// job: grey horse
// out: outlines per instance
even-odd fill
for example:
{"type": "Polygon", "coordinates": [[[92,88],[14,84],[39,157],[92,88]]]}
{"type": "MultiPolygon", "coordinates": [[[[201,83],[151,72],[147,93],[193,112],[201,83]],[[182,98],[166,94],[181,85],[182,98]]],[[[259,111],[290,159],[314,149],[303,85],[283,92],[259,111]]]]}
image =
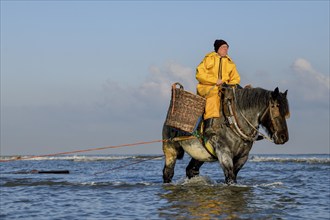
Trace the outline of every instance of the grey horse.
{"type": "MultiPolygon", "coordinates": [[[[192,157],[186,169],[186,176],[189,178],[199,175],[199,170],[204,162],[210,162],[219,161],[225,177],[225,182],[229,185],[236,183],[237,175],[248,159],[249,153],[258,136],[260,137],[259,126],[261,125],[268,134],[264,136],[276,144],[285,144],[289,139],[288,129],[286,121],[290,114],[287,96],[287,90],[283,93],[277,88],[273,91],[266,90],[261,88],[246,88],[242,89],[228,88],[222,88],[219,96],[222,104],[220,112],[220,118],[216,121],[217,135],[209,142],[212,144],[206,144],[202,137],[194,136],[182,136],[183,133],[174,128],[164,124],[162,134],[164,140],[163,145],[163,150],[165,157],[165,163],[163,171],[163,183],[170,183],[174,175],[174,169],[177,159],[182,159],[185,151],[192,157]]],[[[203,123],[200,123],[198,130],[202,131],[203,123]]]]}

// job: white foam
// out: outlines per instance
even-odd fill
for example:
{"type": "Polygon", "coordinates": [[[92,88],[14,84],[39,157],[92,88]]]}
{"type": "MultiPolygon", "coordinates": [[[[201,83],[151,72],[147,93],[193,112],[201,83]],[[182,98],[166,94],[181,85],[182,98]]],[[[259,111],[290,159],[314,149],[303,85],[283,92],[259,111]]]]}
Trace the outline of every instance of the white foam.
{"type": "Polygon", "coordinates": [[[326,164],[330,163],[330,158],[320,157],[301,157],[297,156],[293,157],[282,157],[264,156],[253,156],[248,160],[251,162],[280,162],[282,163],[286,162],[303,163],[322,163],[326,164]]]}
{"type": "Polygon", "coordinates": [[[213,185],[217,183],[210,178],[211,177],[203,176],[197,176],[190,179],[189,178],[185,178],[178,180],[177,185],[213,185]]]}
{"type": "Polygon", "coordinates": [[[281,182],[275,182],[273,183],[268,183],[264,184],[256,185],[257,188],[259,186],[264,187],[270,187],[274,188],[278,186],[282,186],[284,184],[281,182]]]}

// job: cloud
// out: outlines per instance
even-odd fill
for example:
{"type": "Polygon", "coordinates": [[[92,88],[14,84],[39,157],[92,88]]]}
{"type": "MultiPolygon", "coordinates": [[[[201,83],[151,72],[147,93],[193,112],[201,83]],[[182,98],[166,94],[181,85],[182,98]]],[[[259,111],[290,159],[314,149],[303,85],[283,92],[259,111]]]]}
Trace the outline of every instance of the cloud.
{"type": "Polygon", "coordinates": [[[330,86],[329,81],[329,77],[324,74],[317,71],[314,68],[308,60],[301,58],[297,58],[293,63],[291,67],[293,71],[295,77],[293,82],[291,82],[291,86],[294,87],[301,97],[306,101],[320,102],[327,103],[329,102],[329,90],[330,86]]]}
{"type": "Polygon", "coordinates": [[[317,82],[317,84],[328,89],[329,91],[330,86],[329,81],[329,77],[326,76],[321,73],[317,72],[312,66],[310,62],[302,58],[299,58],[295,60],[292,66],[293,70],[298,74],[300,74],[300,77],[307,80],[311,80],[317,82]]]}
{"type": "MultiPolygon", "coordinates": [[[[144,118],[165,118],[171,95],[171,85],[176,82],[180,82],[186,90],[194,93],[197,82],[195,78],[195,74],[194,69],[187,67],[175,62],[168,62],[161,66],[149,66],[149,72],[141,84],[133,86],[121,85],[110,80],[106,81],[103,86],[103,99],[99,100],[98,104],[100,112],[100,117],[111,114],[116,120],[122,120],[124,117],[133,119],[144,118]]],[[[309,61],[305,59],[299,58],[292,62],[290,74],[280,83],[279,87],[289,89],[290,98],[295,106],[310,106],[317,105],[325,107],[329,106],[329,77],[315,70],[309,61]]],[[[269,81],[273,82],[269,76],[261,79],[260,85],[265,85],[270,84],[269,81]]]]}
{"type": "Polygon", "coordinates": [[[194,92],[197,82],[195,78],[193,70],[189,67],[185,67],[175,62],[169,62],[162,67],[156,66],[150,66],[148,74],[145,79],[141,84],[134,87],[124,85],[120,85],[108,79],[103,86],[104,99],[98,103],[98,106],[105,109],[109,112],[111,112],[118,116],[125,114],[128,115],[134,111],[134,115],[140,116],[157,117],[166,113],[171,95],[171,85],[176,82],[180,82],[184,87],[185,90],[194,92]]]}
{"type": "Polygon", "coordinates": [[[162,98],[168,98],[171,90],[169,89],[172,84],[176,82],[180,82],[184,86],[186,90],[194,90],[196,82],[194,75],[194,73],[192,69],[173,62],[169,62],[162,68],[155,66],[151,66],[149,69],[149,74],[146,79],[139,88],[139,92],[142,94],[147,94],[151,92],[155,94],[160,94],[162,98]]]}

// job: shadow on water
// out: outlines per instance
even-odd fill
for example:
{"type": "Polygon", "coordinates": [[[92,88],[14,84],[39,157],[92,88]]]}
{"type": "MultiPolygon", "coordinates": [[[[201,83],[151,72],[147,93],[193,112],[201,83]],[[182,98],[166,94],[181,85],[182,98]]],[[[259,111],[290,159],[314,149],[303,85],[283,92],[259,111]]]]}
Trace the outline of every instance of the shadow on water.
{"type": "Polygon", "coordinates": [[[198,184],[171,185],[164,185],[165,193],[160,195],[159,196],[166,201],[160,209],[159,207],[159,217],[169,219],[213,219],[217,218],[228,219],[235,219],[243,217],[245,214],[249,214],[254,211],[249,209],[248,205],[250,199],[253,198],[253,191],[251,187],[243,186],[229,186],[222,184],[198,184]]]}

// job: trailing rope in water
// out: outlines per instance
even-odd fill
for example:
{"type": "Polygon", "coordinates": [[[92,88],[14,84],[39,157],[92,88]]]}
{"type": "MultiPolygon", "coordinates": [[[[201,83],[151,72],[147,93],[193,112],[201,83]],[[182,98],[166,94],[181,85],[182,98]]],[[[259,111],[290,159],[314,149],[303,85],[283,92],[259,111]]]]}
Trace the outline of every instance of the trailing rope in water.
{"type": "Polygon", "coordinates": [[[18,157],[13,159],[5,160],[0,160],[0,162],[8,162],[22,160],[26,160],[30,159],[46,157],[63,155],[79,153],[94,151],[101,150],[116,148],[125,147],[131,146],[142,145],[150,144],[160,142],[166,142],[169,140],[153,140],[155,141],[140,142],[128,144],[124,144],[120,145],[103,147],[86,149],[84,150],[80,150],[65,152],[56,153],[52,154],[48,154],[32,156],[24,157],[18,157]]]}
{"type": "Polygon", "coordinates": [[[124,165],[108,169],[107,170],[94,173],[94,175],[102,174],[108,172],[116,170],[129,166],[140,163],[147,161],[156,159],[164,157],[164,155],[160,156],[157,156],[149,158],[144,160],[140,160],[136,162],[131,163],[124,165]]]}

